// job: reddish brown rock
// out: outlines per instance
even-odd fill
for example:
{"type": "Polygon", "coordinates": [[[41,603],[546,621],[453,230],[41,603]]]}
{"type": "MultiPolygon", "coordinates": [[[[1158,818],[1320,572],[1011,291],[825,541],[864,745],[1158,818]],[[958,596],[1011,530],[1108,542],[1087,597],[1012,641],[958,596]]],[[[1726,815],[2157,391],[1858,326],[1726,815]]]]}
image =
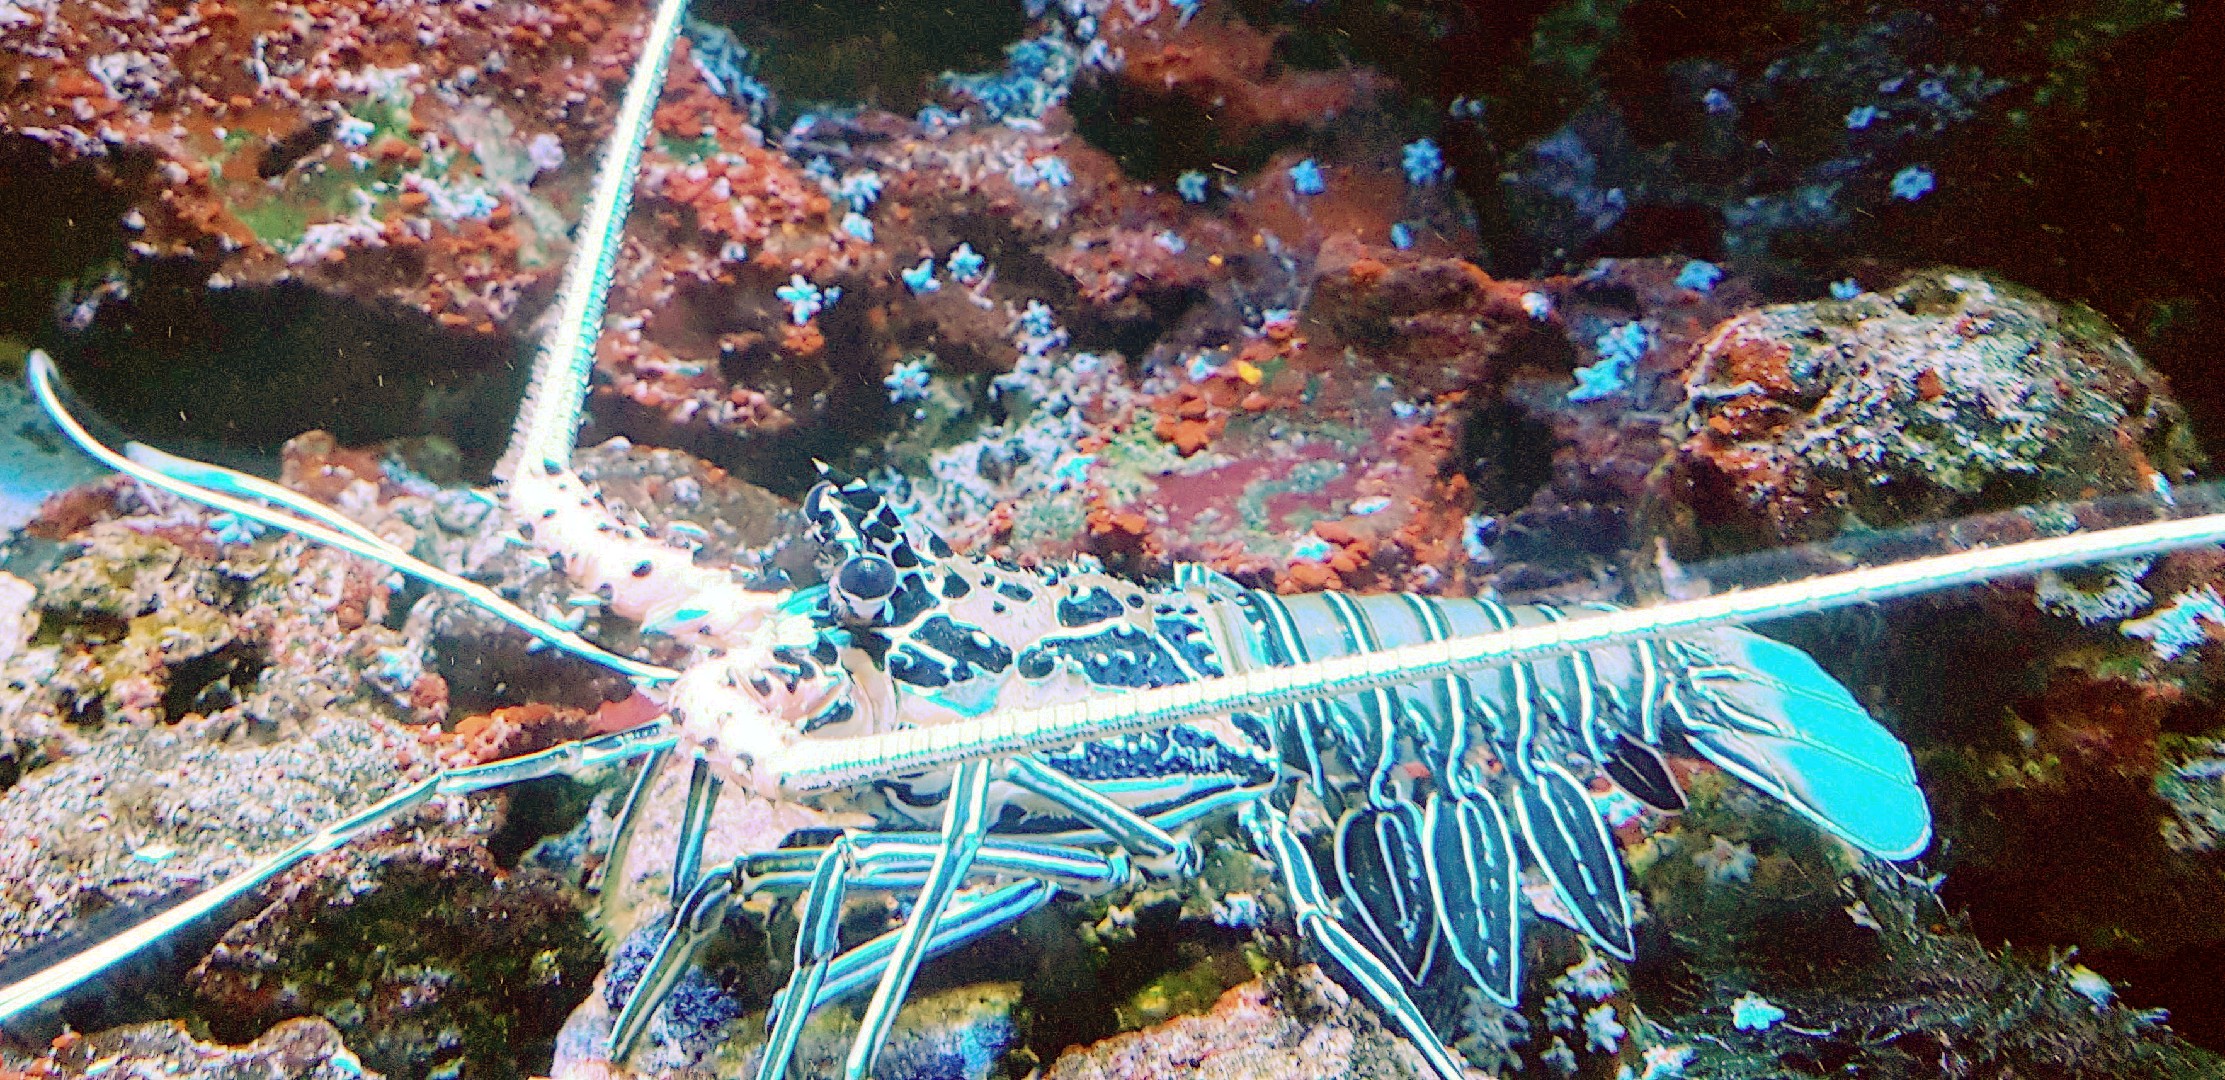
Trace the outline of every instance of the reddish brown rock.
{"type": "Polygon", "coordinates": [[[1089,1047],[1069,1049],[1049,1068],[1044,1080],[1354,1080],[1433,1076],[1424,1059],[1406,1040],[1386,1030],[1371,1011],[1356,1001],[1314,965],[1261,978],[1227,990],[1206,1014],[1179,1017],[1147,1029],[1115,1036],[1089,1047]]]}
{"type": "Polygon", "coordinates": [[[2074,500],[2102,493],[2139,492],[2186,478],[2202,458],[2166,385],[2099,316],[1976,273],[1942,269],[1913,276],[1891,289],[1846,300],[1775,306],[1741,315],[1719,326],[1698,348],[1687,386],[1692,418],[1675,467],[1675,496],[1702,527],[1732,530],[1764,544],[1829,538],[1848,525],[1883,526],[1961,516],[2025,503],[2074,500]]]}

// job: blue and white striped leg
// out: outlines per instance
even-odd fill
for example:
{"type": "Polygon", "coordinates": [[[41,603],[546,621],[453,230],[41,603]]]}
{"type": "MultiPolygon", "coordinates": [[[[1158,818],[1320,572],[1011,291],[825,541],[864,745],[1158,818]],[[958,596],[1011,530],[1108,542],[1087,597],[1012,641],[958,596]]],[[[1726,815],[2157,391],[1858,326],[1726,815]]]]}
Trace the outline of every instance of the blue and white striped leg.
{"type": "MultiPolygon", "coordinates": [[[[966,944],[1045,905],[1058,891],[1058,887],[1040,878],[1009,883],[979,895],[956,897],[938,925],[927,951],[931,958],[966,944]]],[[[849,996],[878,981],[900,933],[892,930],[844,953],[832,963],[812,1007],[817,1008],[849,996]]]]}
{"type": "MultiPolygon", "coordinates": [[[[1065,845],[991,837],[982,844],[973,864],[975,872],[1049,880],[1073,892],[1090,895],[1102,892],[1127,880],[1132,868],[1125,851],[1104,853],[1065,845]]],[[[862,833],[849,836],[855,867],[848,877],[849,890],[910,892],[919,888],[943,846],[940,833],[862,833]]],[[[744,895],[800,896],[807,893],[824,847],[799,847],[743,856],[736,860],[737,873],[745,879],[744,895]]]]}
{"type": "MultiPolygon", "coordinates": [[[[692,759],[689,785],[668,887],[673,914],[671,923],[614,1024],[608,1047],[610,1059],[616,1062],[629,1052],[658,1005],[666,998],[703,938],[717,929],[740,882],[733,866],[704,877],[700,872],[701,855],[722,783],[703,758],[692,759]]],[[[635,779],[619,830],[621,843],[631,831],[632,818],[660,760],[652,759],[635,779]]],[[[614,856],[623,857],[623,853],[614,842],[614,856]]]]}
{"type": "Polygon", "coordinates": [[[925,955],[926,946],[953,893],[969,871],[990,823],[989,789],[994,762],[976,760],[956,768],[948,796],[943,832],[943,848],[929,869],[907,923],[899,933],[889,963],[861,1019],[861,1028],[845,1062],[845,1080],[866,1080],[879,1051],[925,955]]]}
{"type": "MultiPolygon", "coordinates": [[[[886,933],[846,953],[838,948],[841,913],[846,890],[862,886],[917,885],[931,860],[921,860],[902,843],[888,844],[844,835],[822,850],[806,887],[791,979],[773,1003],[771,1032],[757,1074],[758,1080],[778,1080],[785,1075],[811,1012],[882,977],[903,932],[886,933]]],[[[932,956],[963,945],[1044,905],[1058,889],[1043,877],[1033,877],[974,898],[955,897],[938,922],[925,954],[932,956]]],[[[1027,844],[984,843],[975,867],[1009,873],[1037,873],[1083,883],[1084,887],[1126,879],[1126,859],[1027,844]]]]}
{"type": "Polygon", "coordinates": [[[1382,1013],[1405,1034],[1443,1080],[1465,1080],[1465,1070],[1435,1033],[1420,1010],[1404,990],[1397,973],[1336,919],[1304,843],[1290,828],[1286,817],[1263,799],[1246,806],[1241,819],[1257,846],[1279,866],[1299,931],[1326,951],[1362,989],[1382,1013]]]}
{"type": "MultiPolygon", "coordinates": [[[[832,939],[814,939],[814,933],[833,934],[846,893],[871,890],[919,891],[943,847],[938,833],[838,835],[825,847],[788,848],[746,855],[702,875],[682,903],[614,1024],[606,1050],[614,1063],[629,1054],[665,997],[734,902],[761,893],[805,896],[794,984],[819,957],[829,958],[823,984],[808,997],[813,1007],[857,991],[882,975],[900,932],[893,931],[836,956],[832,939]],[[831,906],[833,923],[821,909],[831,906]]],[[[1126,880],[1131,868],[1124,852],[1105,854],[1053,845],[991,839],[981,845],[974,870],[1028,878],[1025,888],[1002,887],[981,899],[953,899],[924,951],[928,957],[962,945],[1046,903],[1061,886],[1089,894],[1126,880]]],[[[786,1022],[799,995],[788,989],[776,1000],[774,1021],[786,1022]]],[[[809,1008],[793,1019],[801,1025],[809,1008]]]]}
{"type": "Polygon", "coordinates": [[[609,888],[613,873],[623,875],[639,816],[655,780],[671,757],[671,749],[658,749],[645,756],[637,770],[614,824],[612,839],[602,862],[590,876],[585,885],[586,892],[600,896],[606,918],[611,914],[614,898],[621,897],[624,891],[622,878],[617,889],[609,888]]]}
{"type": "MultiPolygon", "coordinates": [[[[799,936],[799,969],[775,1003],[774,1026],[760,1062],[757,1080],[778,1080],[786,1074],[810,1013],[876,983],[883,975],[901,932],[891,931],[829,959],[816,974],[807,994],[803,985],[802,950],[807,941],[799,936]],[[808,1007],[796,1008],[796,1001],[808,1001],[808,1007]]],[[[1059,890],[1048,881],[1033,879],[1006,884],[984,894],[956,896],[941,918],[926,950],[930,958],[963,946],[984,935],[1016,921],[1048,903],[1059,890]]],[[[832,904],[832,922],[839,923],[840,903],[832,904]]],[[[833,941],[832,933],[813,943],[814,947],[833,941]]]]}
{"type": "Polygon", "coordinates": [[[741,882],[731,863],[702,876],[675,909],[671,921],[615,1021],[606,1047],[607,1059],[615,1063],[628,1056],[659,1006],[664,1002],[705,938],[718,929],[741,882]]]}
{"type": "Polygon", "coordinates": [[[1185,874],[1197,865],[1199,856],[1188,836],[1179,836],[1073,777],[1046,764],[1029,754],[1005,760],[1000,770],[1003,779],[1023,789],[1064,806],[1133,855],[1168,862],[1167,873],[1185,874]]]}
{"type": "Polygon", "coordinates": [[[676,907],[689,894],[700,871],[702,854],[723,782],[711,770],[708,761],[699,757],[692,761],[689,784],[668,889],[670,898],[676,907]]]}
{"type": "Polygon", "coordinates": [[[757,1080],[780,1080],[786,1074],[796,1046],[824,982],[827,971],[839,953],[839,933],[843,900],[854,863],[852,839],[844,834],[824,849],[810,878],[801,912],[791,979],[772,1005],[773,1023],[757,1074],[757,1080]]]}

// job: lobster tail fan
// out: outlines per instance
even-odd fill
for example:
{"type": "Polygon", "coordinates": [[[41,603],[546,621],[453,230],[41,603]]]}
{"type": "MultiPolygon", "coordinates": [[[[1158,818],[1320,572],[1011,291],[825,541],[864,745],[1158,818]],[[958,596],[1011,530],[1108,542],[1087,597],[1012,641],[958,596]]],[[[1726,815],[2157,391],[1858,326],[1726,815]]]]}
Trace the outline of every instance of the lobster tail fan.
{"type": "Polygon", "coordinates": [[[1702,706],[1690,720],[1687,738],[1710,761],[1785,802],[1813,822],[1869,853],[1894,861],[1912,859],[1928,846],[1931,835],[1930,809],[1917,783],[1909,751],[1804,651],[1743,630],[1720,631],[1710,642],[1721,665],[1693,669],[1690,680],[1702,706]]]}

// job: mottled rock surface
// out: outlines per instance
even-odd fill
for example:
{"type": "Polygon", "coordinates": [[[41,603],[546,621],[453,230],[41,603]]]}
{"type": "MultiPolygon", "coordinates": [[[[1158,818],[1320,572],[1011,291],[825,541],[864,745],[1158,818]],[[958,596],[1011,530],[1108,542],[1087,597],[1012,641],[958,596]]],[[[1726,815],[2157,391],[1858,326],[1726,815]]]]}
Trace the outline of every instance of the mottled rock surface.
{"type": "Polygon", "coordinates": [[[383,1080],[381,1074],[365,1070],[364,1064],[348,1049],[335,1025],[321,1018],[301,1018],[279,1023],[246,1044],[232,1045],[194,1039],[181,1022],[159,1021],[108,1030],[91,1036],[67,1035],[42,1057],[25,1059],[0,1052],[0,1074],[44,1080],[86,1080],[107,1076],[160,1076],[170,1080],[346,1080],[383,1080]]]}
{"type": "Polygon", "coordinates": [[[1936,269],[1849,299],[1774,306],[1743,314],[1719,326],[1701,346],[1689,380],[1692,431],[1676,463],[1702,523],[1778,542],[1822,539],[1848,527],[1880,527],[2107,492],[2143,491],[2187,478],[2203,458],[2162,380],[2101,317],[1979,273],[1936,269]]]}
{"type": "Polygon", "coordinates": [[[1142,1031],[1128,1033],[1062,1054],[1045,1074],[1046,1080],[1344,1080],[1430,1077],[1432,1072],[1408,1042],[1383,1028],[1373,1011],[1362,1006],[1317,967],[1311,965],[1288,972],[1259,978],[1226,991],[1205,1014],[1178,1017],[1142,1031]]]}

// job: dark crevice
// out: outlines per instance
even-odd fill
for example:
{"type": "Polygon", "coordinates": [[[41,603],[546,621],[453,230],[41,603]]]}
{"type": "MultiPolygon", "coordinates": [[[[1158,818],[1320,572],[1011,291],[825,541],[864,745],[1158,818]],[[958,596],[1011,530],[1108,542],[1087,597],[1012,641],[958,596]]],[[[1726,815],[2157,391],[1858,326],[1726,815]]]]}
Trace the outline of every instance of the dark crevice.
{"type": "Polygon", "coordinates": [[[330,140],[338,122],[337,116],[327,116],[306,125],[299,130],[272,142],[265,150],[257,164],[258,176],[266,180],[284,174],[295,164],[321,147],[330,140]]]}
{"type": "Polygon", "coordinates": [[[565,777],[553,777],[506,788],[508,806],[500,827],[485,840],[488,851],[503,869],[515,869],[527,852],[544,838],[564,835],[584,820],[597,789],[565,777]]]}
{"type": "Polygon", "coordinates": [[[1273,131],[1236,143],[1223,138],[1219,121],[1195,101],[1178,95],[1152,93],[1129,84],[1106,80],[1077,84],[1067,104],[1078,133],[1092,145],[1112,156],[1126,176],[1170,186],[1184,170],[1249,174],[1265,163],[1294,131],[1273,131]]]}
{"type": "Polygon", "coordinates": [[[783,104],[777,126],[784,126],[802,111],[817,107],[873,106],[908,116],[929,102],[938,78],[947,71],[994,71],[1004,67],[1004,48],[1025,36],[1029,21],[1017,0],[970,3],[958,12],[945,0],[883,0],[853,4],[836,0],[706,0],[693,8],[695,17],[730,28],[759,62],[754,73],[783,104]]]}
{"type": "Polygon", "coordinates": [[[120,222],[130,205],[126,187],[107,178],[115,174],[141,175],[153,165],[145,155],[121,154],[104,164],[86,161],[55,167],[53,150],[26,137],[0,137],[0,204],[11,209],[0,217],[0,295],[0,335],[35,342],[49,335],[55,322],[57,294],[71,283],[98,279],[101,269],[124,258],[128,235],[120,222]]]}
{"type": "Polygon", "coordinates": [[[525,380],[517,342],[510,338],[446,331],[420,312],[343,298],[297,282],[261,289],[211,289],[207,264],[191,259],[161,259],[132,265],[124,294],[99,301],[83,330],[51,333],[51,347],[72,387],[88,406],[135,437],[211,457],[210,444],[236,452],[271,455],[287,440],[307,430],[328,430],[344,445],[366,445],[399,436],[439,435],[455,443],[472,469],[485,470],[499,454],[525,380]]]}
{"type": "Polygon", "coordinates": [[[1078,322],[1073,329],[1073,347],[1081,351],[1110,352],[1129,357],[1147,357],[1156,346],[1181,324],[1190,311],[1207,297],[1203,289],[1142,292],[1133,302],[1104,318],[1078,322]]]}
{"type": "Polygon", "coordinates": [[[246,644],[235,642],[210,652],[167,667],[168,684],[162,702],[162,714],[166,721],[174,723],[190,713],[210,714],[236,704],[253,688],[268,663],[261,650],[246,644]]]}
{"type": "MultiPolygon", "coordinates": [[[[1052,1060],[1067,1046],[1086,1046],[1119,1033],[1121,1012],[1149,985],[1192,965],[1209,965],[1223,986],[1246,982],[1253,974],[1245,966],[1243,948],[1250,934],[1234,929],[1201,926],[1181,919],[1178,903],[1137,904],[1131,939],[1105,949],[1102,962],[1087,969],[1064,972],[1064,980],[1038,978],[1037,983],[1057,985],[1049,995],[1045,986],[1030,985],[1034,1019],[1027,1042],[1045,1061],[1052,1060]]],[[[1060,913],[1055,909],[1035,918],[1052,918],[1060,913]]]]}
{"type": "Polygon", "coordinates": [[[1464,428],[1463,457],[1479,511],[1495,515],[1507,515],[1527,506],[1535,493],[1551,482],[1556,441],[1548,424],[1527,416],[1518,404],[1501,400],[1470,412],[1464,428]]]}

